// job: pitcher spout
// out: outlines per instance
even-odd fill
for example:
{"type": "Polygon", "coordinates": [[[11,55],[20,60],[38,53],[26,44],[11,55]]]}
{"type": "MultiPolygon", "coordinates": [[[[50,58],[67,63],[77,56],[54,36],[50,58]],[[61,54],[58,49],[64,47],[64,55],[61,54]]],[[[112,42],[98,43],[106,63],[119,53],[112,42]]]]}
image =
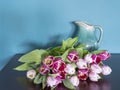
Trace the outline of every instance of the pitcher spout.
{"type": "Polygon", "coordinates": [[[94,30],[94,26],[82,21],[75,21],[74,23],[80,27],[82,27],[86,29],[87,30],[94,30]]]}

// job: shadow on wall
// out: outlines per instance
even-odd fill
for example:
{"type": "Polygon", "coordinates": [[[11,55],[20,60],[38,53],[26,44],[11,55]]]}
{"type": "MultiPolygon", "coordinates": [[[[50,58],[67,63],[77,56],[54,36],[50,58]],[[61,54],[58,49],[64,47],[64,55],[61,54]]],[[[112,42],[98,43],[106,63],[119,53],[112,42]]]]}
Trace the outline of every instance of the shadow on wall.
{"type": "Polygon", "coordinates": [[[48,42],[45,44],[42,43],[38,44],[33,41],[34,42],[27,42],[23,44],[22,45],[29,48],[30,50],[39,49],[46,49],[50,47],[55,47],[60,45],[61,44],[60,39],[62,35],[58,35],[50,37],[48,42]]]}
{"type": "MultiPolygon", "coordinates": [[[[31,51],[35,49],[46,49],[51,47],[55,47],[61,45],[63,39],[67,39],[68,37],[72,37],[72,38],[76,37],[77,33],[77,29],[78,27],[73,24],[75,23],[71,22],[72,26],[71,32],[67,34],[67,37],[66,36],[61,34],[52,36],[51,38],[50,36],[48,42],[44,44],[40,42],[41,43],[38,43],[34,41],[27,41],[22,43],[21,45],[23,48],[27,47],[26,51],[24,52],[28,52],[31,51]],[[64,38],[65,36],[66,38],[64,38]]],[[[7,62],[8,64],[9,59],[10,61],[12,57],[17,54],[22,54],[24,53],[16,52],[15,53],[11,53],[8,57],[7,55],[7,59],[6,57],[1,63],[0,61],[0,71],[6,64],[7,62]]],[[[22,49],[21,46],[20,49],[22,49]]],[[[18,46],[17,48],[19,48],[18,46]]]]}
{"type": "MultiPolygon", "coordinates": [[[[45,44],[41,44],[43,43],[38,44],[34,42],[28,42],[23,44],[23,46],[27,47],[31,50],[33,50],[37,48],[38,49],[47,49],[51,47],[53,47],[60,46],[62,42],[64,35],[59,35],[61,34],[50,37],[49,38],[48,42],[45,44]]],[[[68,37],[64,38],[65,39],[69,38],[69,37],[73,38],[76,37],[79,31],[78,30],[78,25],[77,25],[73,22],[71,22],[72,28],[71,32],[69,34],[68,32],[68,37]]]]}
{"type": "MultiPolygon", "coordinates": [[[[49,38],[49,42],[48,42],[45,44],[41,43],[37,43],[33,41],[34,42],[31,41],[30,43],[29,41],[22,44],[20,45],[23,46],[23,48],[27,47],[26,53],[27,52],[28,52],[35,49],[47,49],[47,48],[59,46],[61,44],[60,39],[62,35],[55,35],[57,36],[53,36],[49,38]]],[[[0,71],[8,61],[11,60],[12,57],[17,54],[25,54],[23,53],[17,52],[12,54],[11,52],[11,55],[7,56],[7,54],[5,59],[4,57],[4,60],[0,62],[0,71]]],[[[17,48],[19,48],[18,46],[17,48]]]]}

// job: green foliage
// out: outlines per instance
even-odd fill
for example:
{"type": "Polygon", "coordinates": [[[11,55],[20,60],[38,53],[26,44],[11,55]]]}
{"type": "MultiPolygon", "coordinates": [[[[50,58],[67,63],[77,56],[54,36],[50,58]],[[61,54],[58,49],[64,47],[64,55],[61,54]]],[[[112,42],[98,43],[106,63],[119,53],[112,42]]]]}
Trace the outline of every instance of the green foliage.
{"type": "Polygon", "coordinates": [[[35,78],[34,81],[35,84],[39,84],[42,83],[42,76],[38,73],[35,78]]]}
{"type": "Polygon", "coordinates": [[[46,86],[46,81],[47,77],[45,76],[43,76],[38,73],[34,80],[34,83],[37,84],[41,84],[42,82],[42,88],[44,89],[46,86]]]}
{"type": "Polygon", "coordinates": [[[52,49],[48,51],[50,55],[56,56],[60,56],[63,52],[61,49],[61,46],[57,46],[59,47],[52,48],[52,49]]]}
{"type": "Polygon", "coordinates": [[[76,48],[75,50],[79,53],[79,57],[82,58],[83,56],[83,48],[76,48]]]}
{"type": "Polygon", "coordinates": [[[70,83],[69,79],[65,79],[64,81],[63,79],[63,83],[66,87],[70,89],[74,89],[75,90],[75,88],[71,82],[70,83]]]}
{"type": "Polygon", "coordinates": [[[77,67],[76,63],[72,63],[72,64],[74,67],[75,69],[77,67]]]}
{"type": "Polygon", "coordinates": [[[19,60],[19,62],[30,63],[36,62],[37,63],[41,63],[42,60],[41,60],[44,55],[48,56],[47,55],[49,54],[45,51],[47,50],[41,50],[43,49],[39,50],[38,49],[33,51],[32,51],[22,56],[19,60]]]}
{"type": "Polygon", "coordinates": [[[64,62],[69,63],[71,62],[67,59],[68,52],[69,53],[72,49],[71,48],[67,50],[66,50],[61,57],[63,58],[64,62]]]}
{"type": "Polygon", "coordinates": [[[51,76],[55,78],[57,75],[58,74],[49,74],[49,76],[51,76]]]}
{"type": "Polygon", "coordinates": [[[46,86],[46,81],[47,77],[46,76],[42,76],[38,73],[34,80],[34,83],[37,84],[41,84],[42,82],[42,88],[44,89],[46,86]]]}
{"type": "Polygon", "coordinates": [[[40,50],[36,49],[38,50],[34,50],[22,56],[18,61],[23,63],[25,63],[15,68],[15,70],[22,71],[33,69],[38,67],[37,66],[41,64],[43,58],[48,55],[48,52],[45,50],[40,49],[42,50],[40,50]]]}
{"type": "Polygon", "coordinates": [[[66,39],[68,40],[63,40],[62,43],[62,45],[51,49],[50,51],[50,48],[48,52],[51,54],[49,55],[60,56],[65,53],[68,49],[73,48],[74,48],[74,47],[76,44],[78,40],[77,36],[76,38],[72,38],[74,39],[70,38],[66,39]]]}
{"type": "Polygon", "coordinates": [[[46,81],[47,77],[46,76],[42,76],[42,89],[44,89],[45,88],[47,84],[46,81]]]}
{"type": "Polygon", "coordinates": [[[84,49],[85,48],[85,44],[80,44],[75,48],[83,48],[84,49]]]}
{"type": "Polygon", "coordinates": [[[108,50],[97,50],[90,53],[95,54],[99,54],[108,50]]]}
{"type": "Polygon", "coordinates": [[[25,63],[13,69],[19,71],[24,71],[32,69],[29,65],[28,63],[25,63]]]}
{"type": "Polygon", "coordinates": [[[75,38],[71,39],[73,38],[69,38],[65,41],[63,40],[61,49],[63,50],[67,50],[66,49],[74,47],[74,46],[77,42],[78,41],[78,37],[75,38]]]}

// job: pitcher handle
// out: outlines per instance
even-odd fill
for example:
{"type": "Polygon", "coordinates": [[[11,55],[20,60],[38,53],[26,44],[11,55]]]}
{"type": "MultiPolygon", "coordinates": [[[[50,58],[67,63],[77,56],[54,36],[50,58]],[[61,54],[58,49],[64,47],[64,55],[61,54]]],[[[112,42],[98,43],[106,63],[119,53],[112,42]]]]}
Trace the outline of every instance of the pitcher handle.
{"type": "Polygon", "coordinates": [[[99,26],[95,26],[94,25],[95,29],[100,31],[100,35],[98,41],[97,41],[99,45],[100,45],[103,33],[103,29],[99,26]]]}

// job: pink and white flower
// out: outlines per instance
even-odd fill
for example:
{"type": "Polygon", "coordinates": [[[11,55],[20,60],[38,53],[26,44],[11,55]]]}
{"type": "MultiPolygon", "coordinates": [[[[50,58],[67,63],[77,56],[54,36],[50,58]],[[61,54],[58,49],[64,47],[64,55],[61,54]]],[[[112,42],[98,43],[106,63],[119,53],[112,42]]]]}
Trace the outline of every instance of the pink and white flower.
{"type": "Polygon", "coordinates": [[[77,62],[79,58],[78,56],[78,52],[74,51],[73,51],[69,52],[69,53],[67,57],[69,61],[73,62],[77,62]]]}
{"type": "Polygon", "coordinates": [[[94,63],[99,64],[101,61],[101,57],[100,59],[99,55],[88,53],[90,54],[87,54],[84,58],[85,62],[87,62],[89,64],[94,63]]]}
{"type": "Polygon", "coordinates": [[[78,78],[81,80],[87,80],[88,76],[88,69],[80,69],[78,72],[78,78]]]}
{"type": "Polygon", "coordinates": [[[58,73],[60,75],[61,79],[65,79],[66,78],[66,74],[65,70],[66,66],[65,62],[61,59],[63,58],[58,57],[60,58],[56,58],[53,63],[52,70],[52,71],[53,74],[58,73]]]}
{"type": "Polygon", "coordinates": [[[47,86],[48,86],[52,87],[57,85],[62,82],[59,76],[57,77],[48,76],[47,79],[47,86]]]}
{"type": "Polygon", "coordinates": [[[87,67],[87,63],[82,59],[78,59],[80,60],[76,63],[78,68],[81,69],[86,69],[87,67]]]}
{"type": "Polygon", "coordinates": [[[36,75],[36,71],[34,70],[31,70],[27,71],[27,78],[32,79],[34,79],[36,75]]]}
{"type": "Polygon", "coordinates": [[[91,67],[91,71],[97,73],[101,73],[102,71],[101,67],[97,64],[92,64],[91,67]]]}
{"type": "Polygon", "coordinates": [[[70,81],[73,85],[77,87],[79,84],[79,80],[77,76],[72,76],[70,79],[70,81]]]}
{"type": "Polygon", "coordinates": [[[53,63],[53,67],[51,68],[53,68],[52,72],[54,73],[58,73],[59,72],[64,71],[65,67],[66,69],[66,65],[65,62],[61,59],[63,58],[56,58],[53,63]]]}
{"type": "Polygon", "coordinates": [[[109,52],[106,51],[101,53],[100,52],[99,57],[102,59],[100,60],[105,60],[109,58],[111,57],[109,56],[111,56],[109,52]]]}
{"type": "Polygon", "coordinates": [[[93,61],[92,54],[88,53],[90,54],[85,55],[84,59],[86,63],[89,63],[87,64],[93,63],[93,61]]]}
{"type": "Polygon", "coordinates": [[[102,73],[103,75],[107,75],[111,74],[112,70],[109,66],[103,65],[105,66],[100,67],[102,68],[102,73]]]}
{"type": "Polygon", "coordinates": [[[52,56],[48,56],[43,60],[43,64],[47,66],[47,67],[51,67],[53,65],[54,57],[52,56]]]}
{"type": "Polygon", "coordinates": [[[47,74],[49,71],[48,67],[47,66],[43,64],[44,65],[41,65],[39,69],[39,73],[43,75],[47,74]]]}
{"type": "Polygon", "coordinates": [[[97,81],[102,78],[98,75],[98,74],[94,72],[90,72],[89,75],[90,80],[93,81],[97,81]]]}
{"type": "Polygon", "coordinates": [[[75,74],[75,69],[73,65],[71,64],[67,64],[65,70],[66,73],[71,74],[69,75],[75,74]]]}
{"type": "Polygon", "coordinates": [[[101,61],[101,57],[100,59],[99,55],[94,54],[90,57],[92,57],[94,63],[99,64],[101,61]]]}

